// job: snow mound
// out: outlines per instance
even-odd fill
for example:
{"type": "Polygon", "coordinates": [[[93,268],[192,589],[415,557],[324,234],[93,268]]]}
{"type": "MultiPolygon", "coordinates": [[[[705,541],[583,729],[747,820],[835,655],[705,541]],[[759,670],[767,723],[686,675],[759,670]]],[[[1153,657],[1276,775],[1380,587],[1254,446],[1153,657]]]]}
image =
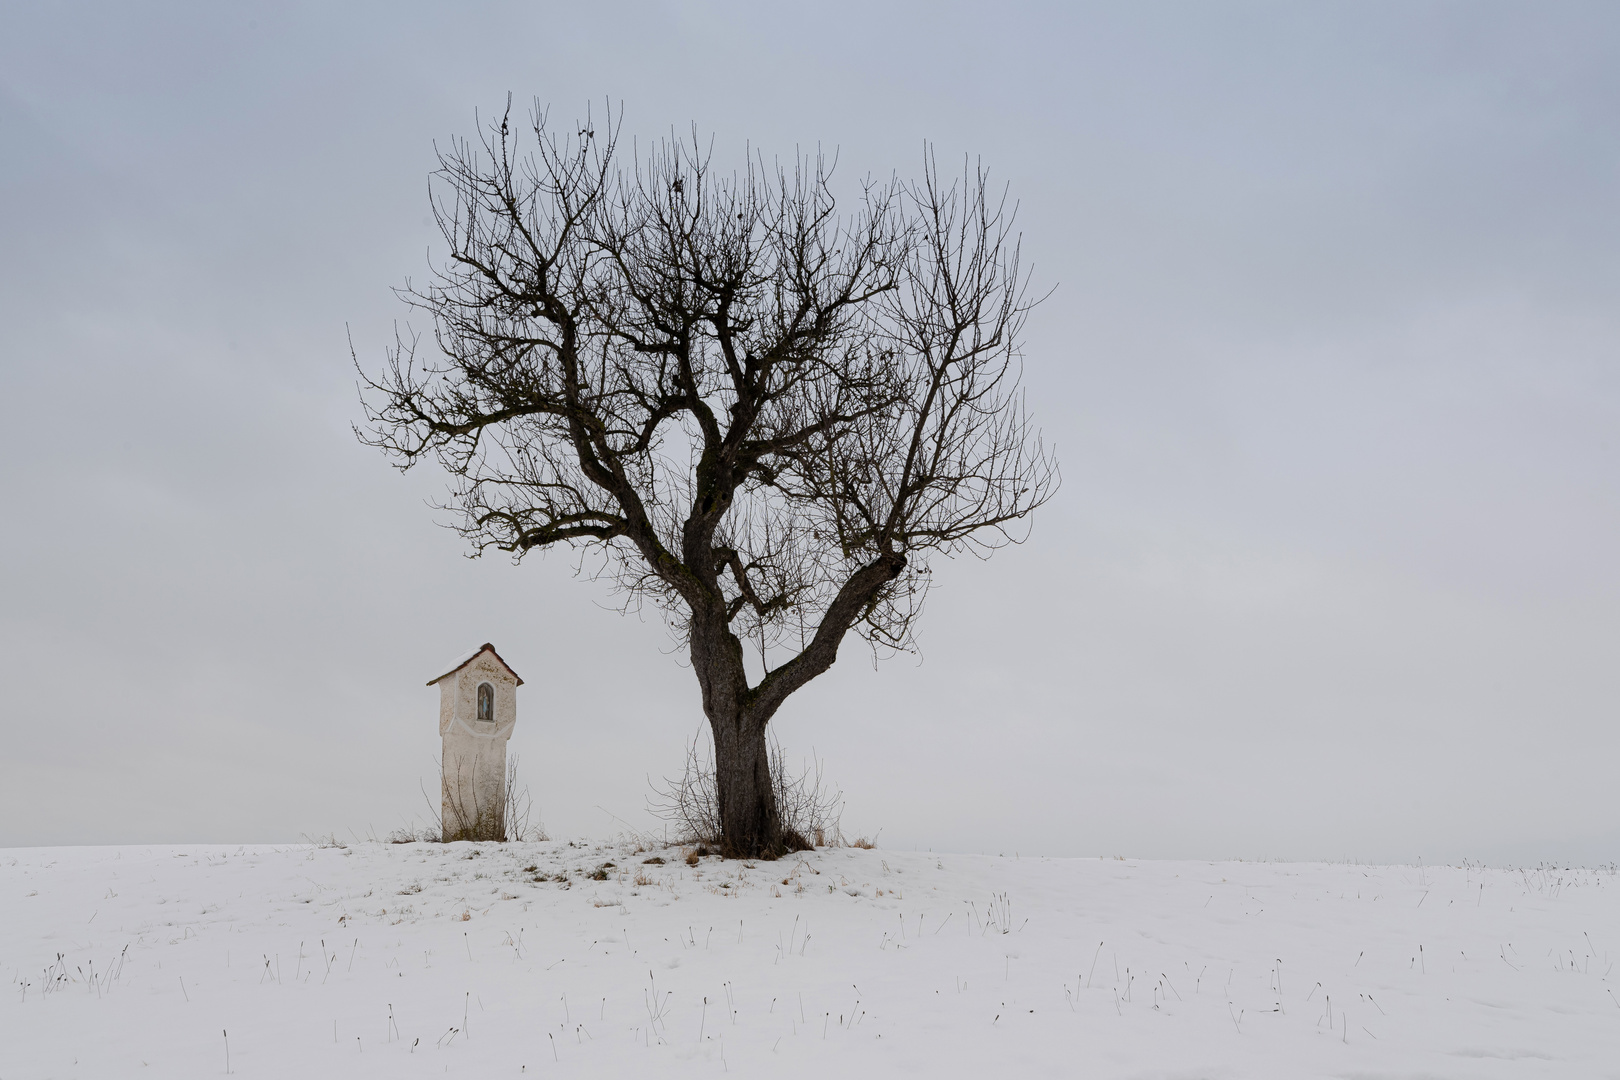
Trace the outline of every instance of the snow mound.
{"type": "Polygon", "coordinates": [[[769,863],[685,862],[681,851],[637,851],[630,845],[548,843],[32,849],[0,850],[0,962],[12,989],[0,1005],[0,1078],[221,1076],[247,1077],[582,1076],[863,1076],[1314,1077],[1373,1076],[1612,1077],[1620,1066],[1620,1011],[1610,958],[1620,946],[1620,900],[1614,867],[1514,869],[1013,858],[833,849],[769,863]]]}

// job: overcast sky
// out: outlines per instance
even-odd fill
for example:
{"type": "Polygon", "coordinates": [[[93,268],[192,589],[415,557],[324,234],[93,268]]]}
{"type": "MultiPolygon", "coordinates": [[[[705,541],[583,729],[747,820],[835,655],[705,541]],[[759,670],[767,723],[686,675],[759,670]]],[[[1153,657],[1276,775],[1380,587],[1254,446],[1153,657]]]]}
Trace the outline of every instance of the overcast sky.
{"type": "Polygon", "coordinates": [[[0,24],[0,845],[349,837],[422,820],[436,781],[437,676],[455,655],[490,640],[525,679],[512,749],[554,836],[604,836],[646,818],[647,777],[673,772],[701,722],[696,683],[661,623],[616,615],[604,586],[573,579],[567,557],[473,560],[428,507],[444,481],[429,470],[400,476],[349,431],[359,414],[347,343],[374,366],[405,311],[389,290],[429,265],[426,187],[435,141],[469,133],[512,93],[567,118],[622,100],[626,135],[644,140],[697,124],[726,156],[836,147],[844,176],[917,172],[925,139],[945,158],[980,156],[1015,195],[1036,285],[1057,288],[1028,324],[1026,385],[1065,478],[1026,546],[943,566],[920,633],[924,656],[873,665],[853,640],[834,669],[788,703],[773,725],[794,760],[815,752],[849,796],[844,826],[889,846],[1030,854],[1535,861],[1620,859],[1620,364],[1620,7],[1610,4],[799,4],[463,4],[5,4],[0,24]]]}

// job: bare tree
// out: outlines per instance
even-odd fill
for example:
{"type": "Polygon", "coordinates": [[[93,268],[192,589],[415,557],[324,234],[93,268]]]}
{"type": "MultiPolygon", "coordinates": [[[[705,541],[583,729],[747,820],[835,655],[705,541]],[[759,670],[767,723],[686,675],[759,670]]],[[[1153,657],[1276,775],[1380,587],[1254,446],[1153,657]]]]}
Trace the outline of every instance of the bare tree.
{"type": "Polygon", "coordinates": [[[1020,387],[1020,333],[1032,304],[1006,199],[991,192],[981,167],[948,182],[927,152],[921,181],[864,182],[850,212],[839,214],[821,156],[769,168],[760,157],[723,176],[697,142],[668,141],[627,159],[618,146],[619,119],[556,130],[537,106],[524,133],[512,126],[510,107],[500,122],[441,151],[429,198],[449,254],[422,287],[407,281],[400,296],[433,319],[435,349],[425,357],[415,336],[398,337],[379,373],[361,372],[367,425],[357,433],[405,469],[428,457],[454,478],[449,507],[476,552],[574,546],[584,572],[615,581],[629,605],[651,600],[687,646],[714,741],[722,850],[732,857],[775,857],[787,843],[772,792],[765,728],[787,697],[833,665],[842,639],[853,629],[878,653],[910,649],[935,553],[987,552],[1022,539],[1025,519],[1056,490],[1056,464],[1029,421],[1020,387]]]}

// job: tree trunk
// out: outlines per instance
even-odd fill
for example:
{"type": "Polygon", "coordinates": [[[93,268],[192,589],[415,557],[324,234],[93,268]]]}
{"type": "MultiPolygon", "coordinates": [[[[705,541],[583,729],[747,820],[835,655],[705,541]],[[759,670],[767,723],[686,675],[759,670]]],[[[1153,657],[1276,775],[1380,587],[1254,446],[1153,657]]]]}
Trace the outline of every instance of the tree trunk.
{"type": "Polygon", "coordinates": [[[690,658],[702,691],[703,707],[713,735],[721,855],[726,858],[773,859],[788,851],[773,788],[765,730],[774,710],[749,709],[750,691],[746,675],[742,645],[728,627],[724,608],[716,604],[697,607],[691,629],[690,658]]]}
{"type": "Polygon", "coordinates": [[[772,785],[764,724],[739,711],[731,717],[709,717],[715,744],[716,786],[721,830],[720,844],[722,857],[774,859],[788,851],[772,785]]]}
{"type": "MultiPolygon", "coordinates": [[[[809,646],[790,664],[767,674],[757,688],[748,685],[741,642],[730,629],[725,609],[719,603],[696,606],[689,630],[691,662],[702,691],[703,705],[714,738],[721,853],[723,857],[773,859],[808,846],[811,839],[785,829],[776,797],[765,734],[768,723],[788,695],[835,663],[840,638],[876,594],[905,569],[905,556],[890,554],[871,562],[844,584],[809,646]]],[[[689,562],[713,566],[713,555],[703,560],[689,555],[689,562]]],[[[689,534],[688,547],[698,548],[689,534]]]]}

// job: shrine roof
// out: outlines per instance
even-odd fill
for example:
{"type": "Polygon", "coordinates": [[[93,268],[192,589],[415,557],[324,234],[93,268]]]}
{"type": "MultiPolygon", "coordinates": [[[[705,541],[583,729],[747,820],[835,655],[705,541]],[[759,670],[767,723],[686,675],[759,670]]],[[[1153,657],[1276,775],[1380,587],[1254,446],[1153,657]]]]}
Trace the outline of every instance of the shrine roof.
{"type": "Polygon", "coordinates": [[[431,686],[458,672],[486,652],[495,658],[508,673],[512,675],[518,685],[522,685],[524,681],[498,653],[491,643],[485,643],[478,648],[458,659],[449,670],[425,684],[431,686]]]}

